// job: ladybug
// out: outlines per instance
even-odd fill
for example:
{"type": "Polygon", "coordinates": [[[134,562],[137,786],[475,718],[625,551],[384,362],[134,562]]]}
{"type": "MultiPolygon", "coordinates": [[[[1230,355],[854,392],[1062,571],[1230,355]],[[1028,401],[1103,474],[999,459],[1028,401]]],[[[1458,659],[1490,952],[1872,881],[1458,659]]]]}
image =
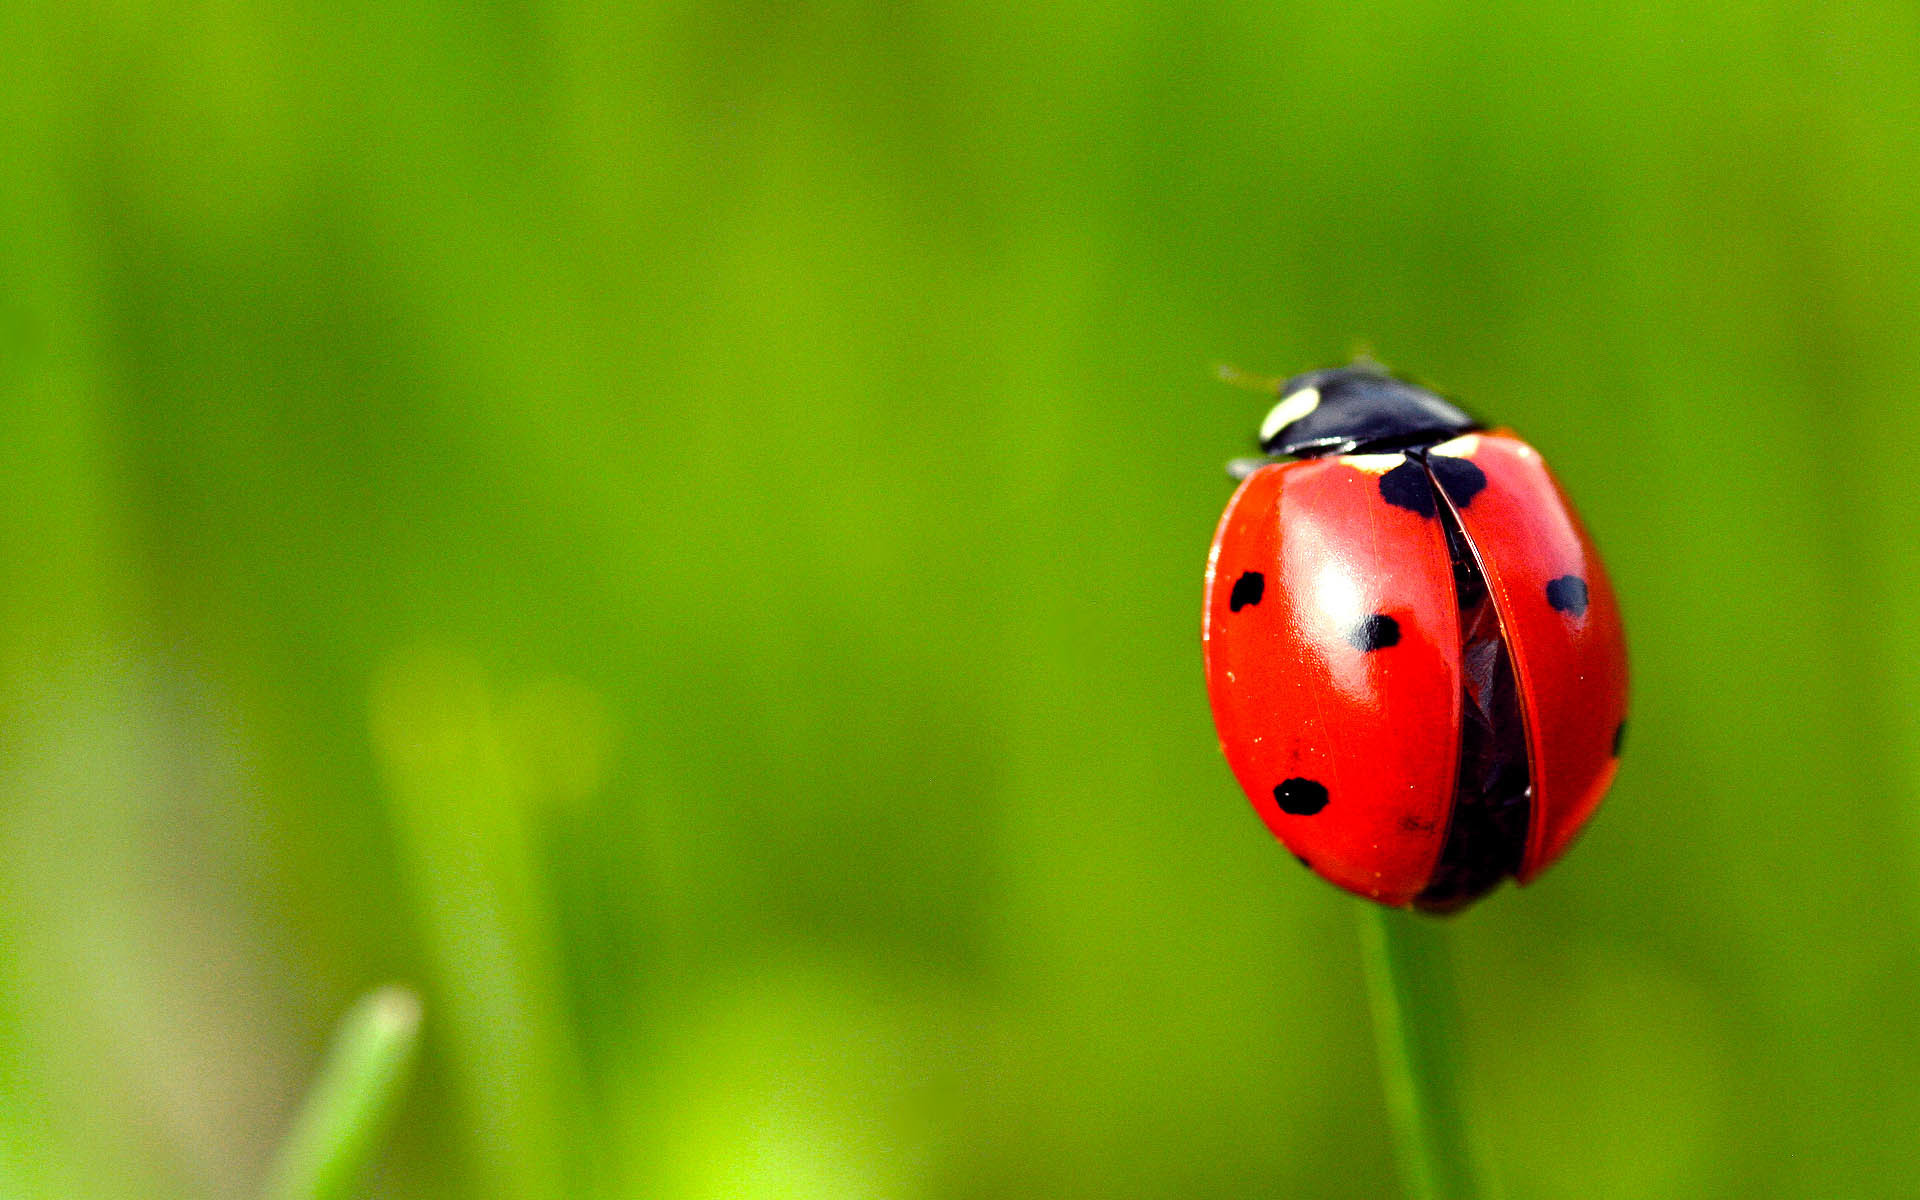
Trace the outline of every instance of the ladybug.
{"type": "Polygon", "coordinates": [[[1625,727],[1628,666],[1615,594],[1592,542],[1538,452],[1507,429],[1488,430],[1441,396],[1369,365],[1314,371],[1285,381],[1258,434],[1262,452],[1291,461],[1241,460],[1229,468],[1241,480],[1218,526],[1207,565],[1202,635],[1209,699],[1227,763],[1269,828],[1310,869],[1341,888],[1386,905],[1444,913],[1462,908],[1511,875],[1524,885],[1561,856],[1597,808],[1615,773],[1625,727]]]}

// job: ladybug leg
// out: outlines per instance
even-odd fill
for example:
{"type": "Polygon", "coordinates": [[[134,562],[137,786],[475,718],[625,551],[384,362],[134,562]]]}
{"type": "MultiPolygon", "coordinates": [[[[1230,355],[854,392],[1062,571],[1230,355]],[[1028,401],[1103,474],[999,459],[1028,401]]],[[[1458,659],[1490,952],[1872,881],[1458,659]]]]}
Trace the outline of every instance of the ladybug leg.
{"type": "Polygon", "coordinates": [[[1237,481],[1243,481],[1254,473],[1272,462],[1269,458],[1249,458],[1231,459],[1226,465],[1226,471],[1229,477],[1237,481]]]}

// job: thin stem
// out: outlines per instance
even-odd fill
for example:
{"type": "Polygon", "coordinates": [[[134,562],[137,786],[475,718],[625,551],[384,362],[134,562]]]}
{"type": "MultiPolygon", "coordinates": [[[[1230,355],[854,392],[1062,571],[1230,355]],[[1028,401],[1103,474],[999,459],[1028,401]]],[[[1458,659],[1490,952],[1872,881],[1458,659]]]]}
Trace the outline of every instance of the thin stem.
{"type": "Polygon", "coordinates": [[[406,1080],[417,1042],[422,1007],[415,993],[399,987],[385,987],[362,998],[339,1025],[326,1060],[278,1154],[265,1194],[268,1200],[339,1200],[349,1193],[376,1148],[386,1119],[406,1080]]]}
{"type": "Polygon", "coordinates": [[[1475,1200],[1484,1194],[1460,1092],[1457,1053],[1458,1010],[1442,928],[1435,922],[1375,905],[1365,905],[1360,929],[1383,1082],[1408,1195],[1415,1200],[1475,1200]]]}

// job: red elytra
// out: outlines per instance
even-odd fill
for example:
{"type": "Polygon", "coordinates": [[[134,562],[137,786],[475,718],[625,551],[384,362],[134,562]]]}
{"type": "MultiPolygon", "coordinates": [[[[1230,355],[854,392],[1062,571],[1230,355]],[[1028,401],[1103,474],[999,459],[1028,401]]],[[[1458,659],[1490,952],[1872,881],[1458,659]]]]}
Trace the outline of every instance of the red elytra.
{"type": "MultiPolygon", "coordinates": [[[[1562,854],[1594,811],[1614,776],[1627,696],[1625,642],[1615,595],[1592,542],[1537,452],[1507,431],[1457,433],[1470,420],[1448,408],[1456,419],[1428,441],[1385,451],[1356,438],[1361,453],[1333,453],[1260,467],[1241,483],[1218,526],[1207,569],[1203,638],[1209,696],[1227,762],[1266,824],[1307,866],[1342,888],[1385,904],[1451,909],[1471,901],[1509,873],[1525,884],[1562,854]],[[1508,847],[1465,844],[1494,836],[1462,815],[1476,802],[1482,763],[1463,763],[1463,710],[1484,692],[1493,641],[1463,642],[1462,595],[1483,588],[1495,614],[1519,728],[1509,730],[1522,775],[1508,847]],[[1435,896],[1444,855],[1456,879],[1463,861],[1475,882],[1435,896]]],[[[1357,376],[1350,370],[1302,377],[1333,393],[1357,376]]],[[[1312,433],[1332,422],[1324,415],[1285,427],[1312,433]]],[[[1279,434],[1268,445],[1302,453],[1279,434]]]]}
{"type": "Polygon", "coordinates": [[[1462,437],[1459,455],[1477,464],[1489,480],[1485,491],[1456,513],[1490,585],[1519,681],[1534,783],[1534,810],[1518,880],[1523,885],[1559,858],[1596,810],[1614,778],[1626,716],[1628,685],[1624,629],[1611,580],[1586,530],[1537,451],[1507,431],[1462,437]],[[1586,611],[1576,614],[1572,598],[1561,598],[1555,583],[1577,580],[1586,611]]]}

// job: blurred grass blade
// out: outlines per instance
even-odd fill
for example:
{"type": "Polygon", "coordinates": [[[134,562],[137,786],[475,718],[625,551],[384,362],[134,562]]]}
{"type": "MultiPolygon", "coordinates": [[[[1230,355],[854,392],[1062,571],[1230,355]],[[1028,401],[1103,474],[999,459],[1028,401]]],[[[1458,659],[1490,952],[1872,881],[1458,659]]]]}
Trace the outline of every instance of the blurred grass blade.
{"type": "Polygon", "coordinates": [[[1383,1083],[1407,1192],[1413,1200],[1473,1200],[1484,1195],[1460,1093],[1457,1053],[1458,1009],[1441,926],[1403,912],[1369,904],[1361,916],[1361,936],[1383,1083]]]}
{"type": "Polygon", "coordinates": [[[268,1200],[337,1200],[347,1196],[375,1150],[386,1119],[404,1085],[418,1041],[421,1007],[418,997],[407,989],[389,986],[365,996],[341,1023],[322,1069],[282,1145],[265,1194],[268,1200]]]}
{"type": "Polygon", "coordinates": [[[466,652],[422,645],[397,652],[371,681],[370,732],[391,801],[397,857],[417,916],[451,1083],[476,1165],[476,1194],[491,1200],[557,1200],[592,1192],[599,1147],[579,1131],[592,1126],[582,1063],[569,1013],[567,971],[552,862],[543,850],[549,796],[531,784],[508,701],[504,701],[476,659],[466,652]]]}

